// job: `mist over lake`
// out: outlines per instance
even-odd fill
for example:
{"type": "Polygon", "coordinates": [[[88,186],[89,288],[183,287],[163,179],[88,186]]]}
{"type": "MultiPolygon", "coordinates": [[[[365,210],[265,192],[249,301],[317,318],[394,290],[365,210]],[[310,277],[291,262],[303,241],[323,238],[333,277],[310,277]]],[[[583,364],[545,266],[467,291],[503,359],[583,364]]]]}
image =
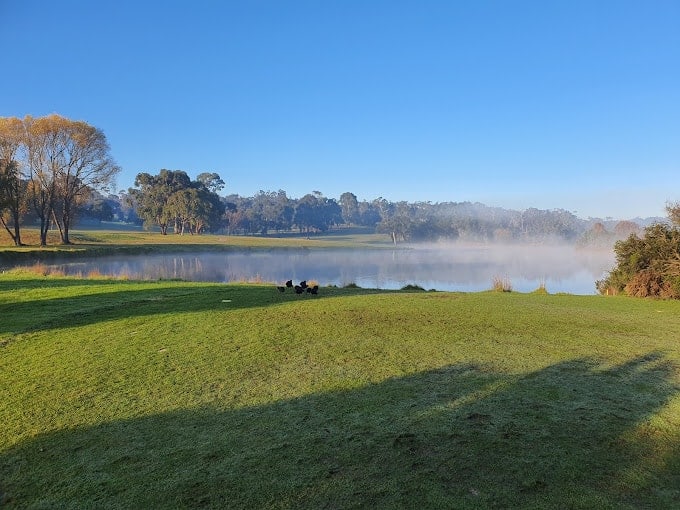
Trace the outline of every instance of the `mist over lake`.
{"type": "Polygon", "coordinates": [[[442,291],[479,291],[491,289],[494,277],[509,278],[514,291],[529,292],[544,284],[549,293],[562,292],[577,294],[595,294],[595,284],[614,264],[614,251],[578,249],[570,245],[482,245],[444,244],[415,245],[397,249],[294,249],[248,250],[152,255],[121,256],[55,263],[49,266],[70,275],[86,275],[97,272],[107,276],[135,279],[177,279],[216,282],[270,282],[280,284],[287,280],[316,280],[321,286],[332,285],[342,286],[353,283],[366,288],[397,289],[409,284],[442,291]]]}

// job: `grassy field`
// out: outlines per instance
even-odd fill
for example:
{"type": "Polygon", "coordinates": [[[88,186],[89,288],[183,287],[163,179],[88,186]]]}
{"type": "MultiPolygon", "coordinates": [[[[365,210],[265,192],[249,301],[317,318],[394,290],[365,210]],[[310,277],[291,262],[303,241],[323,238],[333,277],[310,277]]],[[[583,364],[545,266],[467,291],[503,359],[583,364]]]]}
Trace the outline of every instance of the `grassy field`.
{"type": "Polygon", "coordinates": [[[25,228],[22,232],[22,240],[25,245],[20,247],[14,246],[7,232],[0,231],[0,270],[4,270],[46,263],[56,260],[89,257],[194,252],[222,252],[232,250],[268,250],[275,249],[284,250],[340,248],[394,248],[385,234],[368,234],[355,229],[338,230],[322,235],[244,236],[208,235],[181,235],[169,234],[164,236],[157,232],[124,231],[118,230],[75,230],[71,232],[72,245],[61,245],[58,232],[50,232],[48,238],[48,246],[40,248],[38,230],[25,228]]]}
{"type": "Polygon", "coordinates": [[[278,236],[183,235],[169,234],[164,236],[157,232],[110,230],[72,230],[70,236],[72,245],[61,245],[58,232],[50,231],[48,237],[48,246],[40,248],[39,243],[39,232],[35,229],[22,229],[22,241],[26,246],[15,247],[6,231],[0,229],[0,267],[7,267],[17,264],[33,263],[56,258],[73,257],[85,257],[124,254],[136,254],[196,251],[220,251],[234,249],[288,249],[311,248],[315,249],[357,247],[393,247],[385,234],[370,234],[361,229],[340,229],[323,234],[301,235],[289,234],[278,236]]]}
{"type": "Polygon", "coordinates": [[[145,282],[41,277],[13,272],[0,275],[0,505],[9,508],[575,508],[678,508],[680,499],[680,302],[604,297],[484,292],[469,294],[321,288],[318,296],[280,293],[270,285],[226,285],[179,282],[145,282]]]}

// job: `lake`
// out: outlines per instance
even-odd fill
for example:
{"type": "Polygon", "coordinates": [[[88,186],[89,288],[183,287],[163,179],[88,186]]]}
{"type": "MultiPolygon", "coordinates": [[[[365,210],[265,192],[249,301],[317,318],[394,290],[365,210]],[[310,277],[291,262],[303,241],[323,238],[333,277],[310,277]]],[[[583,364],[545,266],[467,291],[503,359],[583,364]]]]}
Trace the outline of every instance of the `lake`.
{"type": "Polygon", "coordinates": [[[544,284],[549,293],[596,294],[595,282],[615,265],[614,251],[577,249],[572,246],[516,245],[467,245],[455,244],[413,245],[405,249],[309,249],[253,250],[129,256],[72,260],[49,265],[69,275],[87,275],[94,272],[109,276],[136,279],[176,279],[217,282],[275,282],[280,285],[287,280],[316,280],[321,286],[330,285],[342,286],[353,283],[366,288],[397,289],[409,284],[444,291],[479,291],[491,289],[495,277],[510,279],[514,291],[529,292],[544,284]]]}

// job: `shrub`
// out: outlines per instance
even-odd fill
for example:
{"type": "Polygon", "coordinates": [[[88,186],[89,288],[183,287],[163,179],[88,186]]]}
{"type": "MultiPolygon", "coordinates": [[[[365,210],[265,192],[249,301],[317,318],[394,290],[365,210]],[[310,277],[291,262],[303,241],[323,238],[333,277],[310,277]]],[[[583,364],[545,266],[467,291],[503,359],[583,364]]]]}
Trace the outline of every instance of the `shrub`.
{"type": "Polygon", "coordinates": [[[624,289],[627,295],[635,297],[641,297],[660,296],[661,293],[664,286],[663,276],[657,272],[651,269],[647,269],[637,272],[626,285],[624,289]]]}
{"type": "Polygon", "coordinates": [[[424,291],[426,290],[422,287],[418,285],[414,284],[409,284],[401,288],[402,291],[424,291]]]}
{"type": "Polygon", "coordinates": [[[512,285],[510,279],[506,277],[495,276],[493,279],[493,290],[499,292],[512,292],[512,285]]]}
{"type": "Polygon", "coordinates": [[[49,269],[46,264],[42,263],[43,262],[38,262],[31,266],[26,267],[25,269],[29,272],[33,273],[40,276],[46,276],[50,273],[49,269]]]}
{"type": "Polygon", "coordinates": [[[357,289],[361,288],[356,284],[357,283],[351,282],[344,285],[343,288],[348,289],[357,289]]]}
{"type": "Polygon", "coordinates": [[[623,292],[630,296],[641,297],[653,297],[676,298],[680,296],[680,229],[664,224],[655,224],[646,228],[643,237],[638,237],[633,233],[625,240],[617,242],[614,247],[617,265],[610,271],[605,279],[596,282],[596,287],[601,294],[611,295],[623,292]]]}
{"type": "Polygon", "coordinates": [[[545,295],[549,294],[546,287],[545,281],[541,281],[539,284],[538,288],[533,291],[534,294],[541,294],[545,295]]]}

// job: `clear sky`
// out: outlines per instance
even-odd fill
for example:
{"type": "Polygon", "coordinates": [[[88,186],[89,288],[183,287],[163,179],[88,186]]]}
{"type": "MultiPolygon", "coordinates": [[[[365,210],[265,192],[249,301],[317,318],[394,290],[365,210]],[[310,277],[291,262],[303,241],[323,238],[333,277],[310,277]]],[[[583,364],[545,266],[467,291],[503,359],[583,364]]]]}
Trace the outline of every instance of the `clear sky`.
{"type": "Polygon", "coordinates": [[[381,196],[392,201],[479,201],[488,205],[515,208],[563,208],[582,216],[626,218],[663,214],[666,200],[680,200],[680,1],[480,0],[307,0],[178,1],[0,0],[0,45],[4,52],[0,89],[0,116],[59,114],[95,125],[105,131],[114,157],[123,169],[116,188],[128,189],[139,172],[157,173],[161,168],[185,170],[192,178],[202,171],[218,172],[228,185],[224,192],[250,196],[261,190],[284,190],[294,199],[315,190],[335,199],[347,190],[368,201],[381,196]]]}

